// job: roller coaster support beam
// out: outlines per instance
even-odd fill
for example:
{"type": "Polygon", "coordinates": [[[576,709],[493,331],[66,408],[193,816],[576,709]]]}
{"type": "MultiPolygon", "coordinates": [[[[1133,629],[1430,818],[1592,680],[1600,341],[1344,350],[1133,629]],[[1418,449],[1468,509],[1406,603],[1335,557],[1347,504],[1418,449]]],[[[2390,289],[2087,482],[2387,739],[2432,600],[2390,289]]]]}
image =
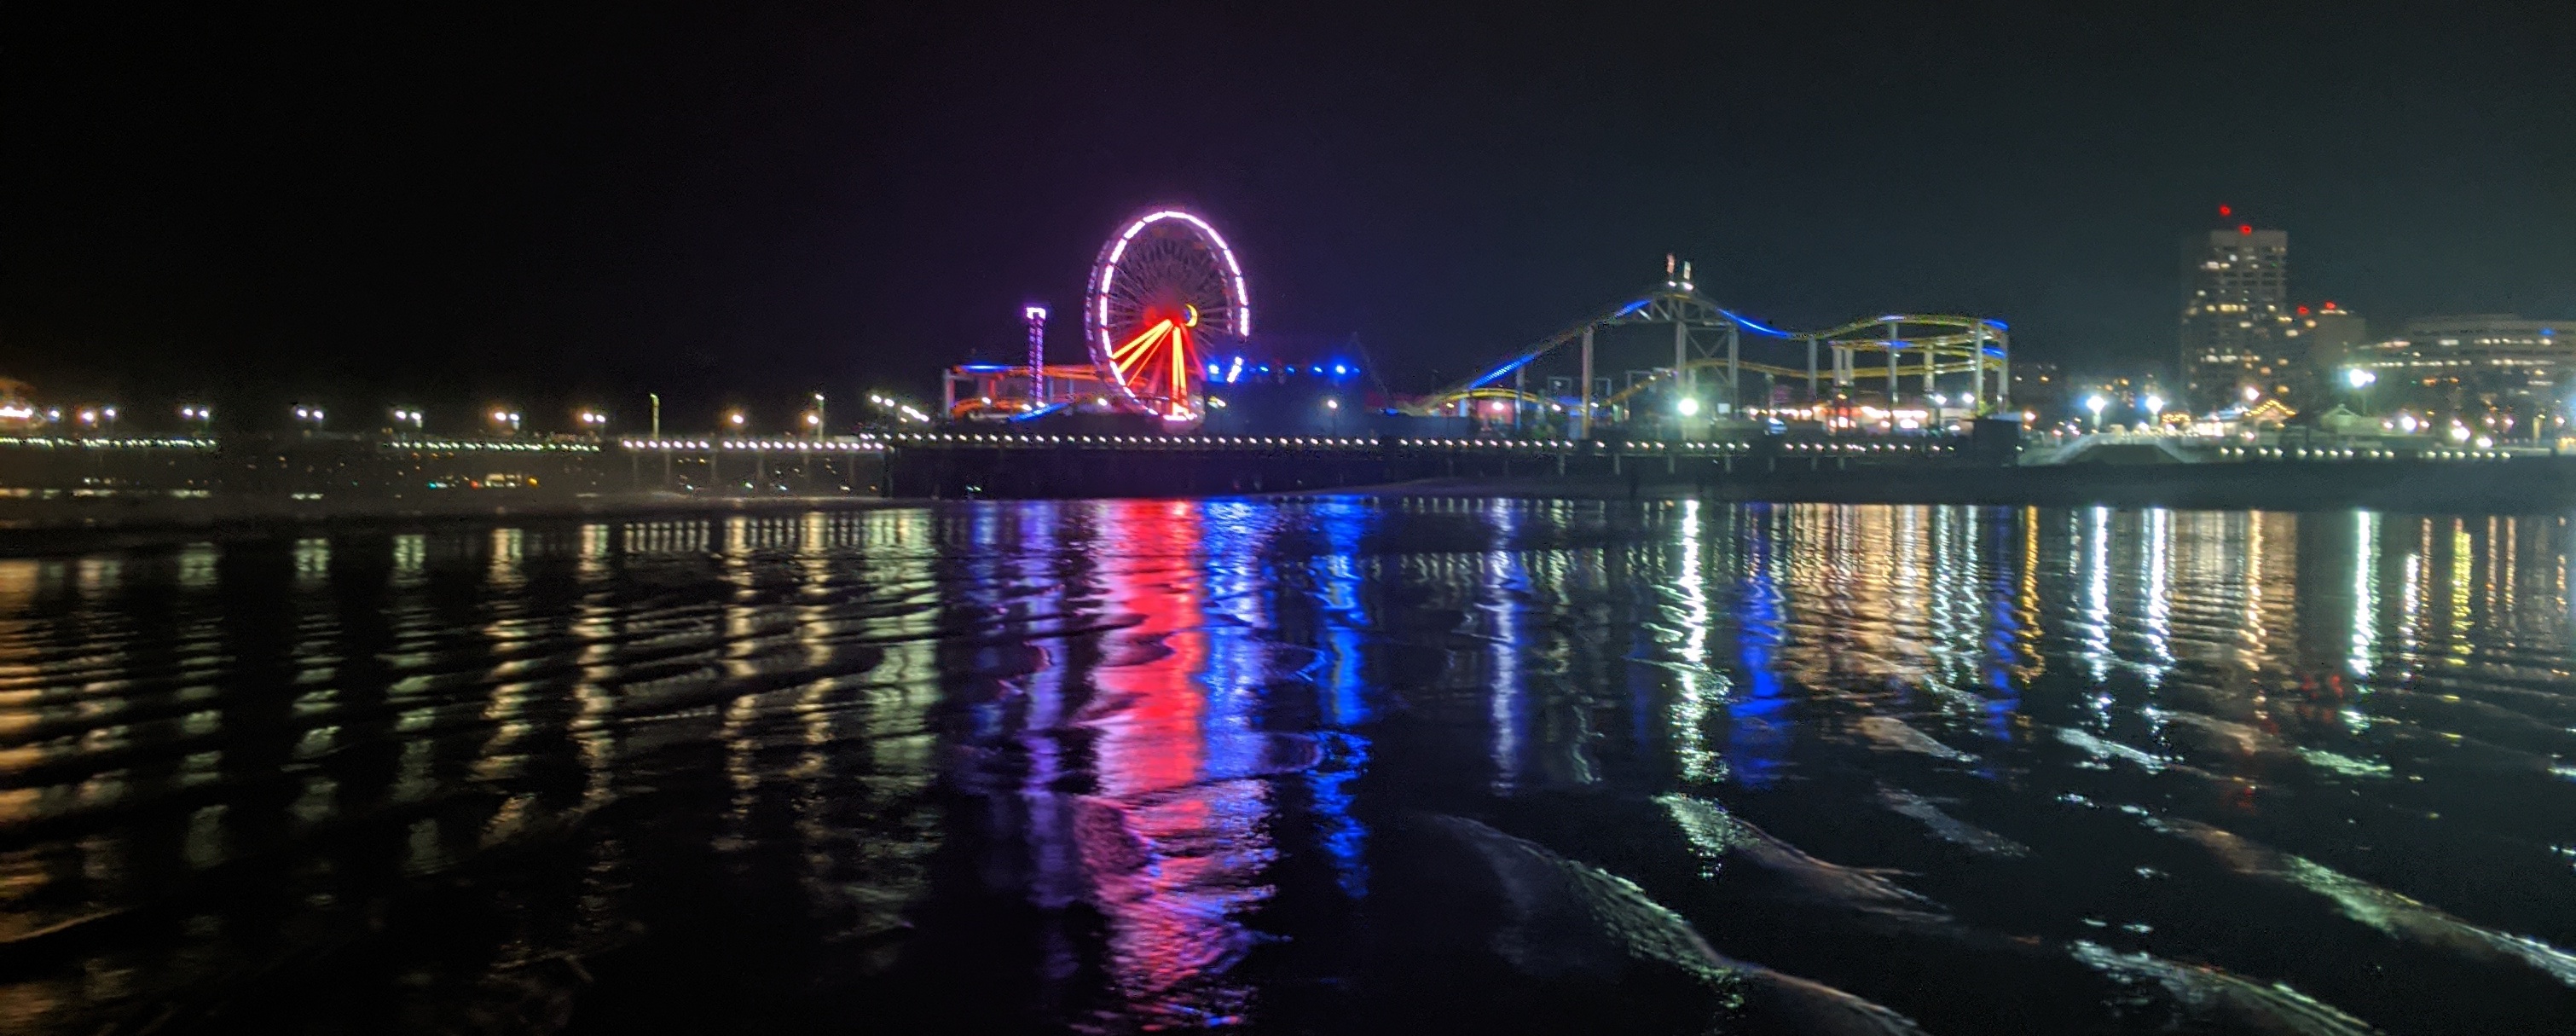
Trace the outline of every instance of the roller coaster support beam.
{"type": "Polygon", "coordinates": [[[1972,404],[1981,416],[1984,412],[1987,398],[1987,368],[1985,352],[1988,332],[1981,324],[1972,330],[1973,377],[1971,395],[1972,404]]]}
{"type": "Polygon", "coordinates": [[[1580,389],[1580,410],[1575,426],[1573,437],[1578,440],[1589,439],[1592,421],[1595,326],[1587,324],[1582,331],[1580,365],[1581,384],[1580,389]]]}
{"type": "Polygon", "coordinates": [[[1676,385],[1684,396],[1695,393],[1697,378],[1688,368],[1687,341],[1688,333],[1687,322],[1677,319],[1673,324],[1674,337],[1674,361],[1673,368],[1676,374],[1676,385]]]}
{"type": "Polygon", "coordinates": [[[1997,381],[1995,393],[1999,409],[2008,410],[2012,408],[2011,391],[2011,368],[2009,336],[2007,331],[1996,336],[1999,346],[1997,381]]]}
{"type": "Polygon", "coordinates": [[[1728,382],[1728,408],[1722,413],[1731,420],[1742,410],[1740,383],[1741,366],[1740,359],[1740,329],[1731,325],[1726,329],[1728,382]]]}
{"type": "Polygon", "coordinates": [[[1895,407],[1899,393],[1898,342],[1899,325],[1895,319],[1886,320],[1888,346],[1887,351],[1887,380],[1888,406],[1895,407]]]}
{"type": "Polygon", "coordinates": [[[1526,364],[1515,369],[1514,374],[1513,429],[1516,436],[1523,429],[1524,419],[1524,410],[1527,398],[1526,387],[1526,364]]]}

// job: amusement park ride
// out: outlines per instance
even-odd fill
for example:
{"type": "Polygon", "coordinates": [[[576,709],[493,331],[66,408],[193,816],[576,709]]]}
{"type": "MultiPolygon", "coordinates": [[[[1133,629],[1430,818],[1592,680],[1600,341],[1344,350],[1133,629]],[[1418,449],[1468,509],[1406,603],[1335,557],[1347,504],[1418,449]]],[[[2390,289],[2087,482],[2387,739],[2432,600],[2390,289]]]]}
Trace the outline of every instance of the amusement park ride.
{"type": "MultiPolygon", "coordinates": [[[[1835,431],[1890,431],[1930,428],[2010,411],[2009,326],[1997,319],[1959,315],[1887,314],[1816,331],[1781,331],[1731,312],[1695,290],[1689,265],[1668,256],[1662,285],[1514,353],[1479,376],[1394,403],[1389,415],[1472,419],[1489,426],[1556,429],[1574,439],[1591,438],[1602,425],[1656,424],[1688,437],[1729,423],[1796,421],[1835,431]],[[1641,329],[1670,327],[1671,365],[1629,371],[1617,386],[1596,370],[1597,351],[1615,333],[1633,353],[1641,329]],[[1563,363],[1569,352],[1575,369],[1531,389],[1531,371],[1544,359],[1563,363]]],[[[1123,414],[1156,421],[1168,432],[1188,432],[1224,403],[1207,393],[1209,383],[1234,381],[1251,337],[1250,307],[1242,265],[1208,220],[1180,208],[1160,208],[1131,219],[1102,246],[1080,310],[1088,365],[1049,365],[1043,362],[1044,308],[1028,307],[1028,364],[969,364],[950,369],[943,378],[947,414],[955,420],[1027,421],[1062,412],[1123,414]]]]}
{"type": "Polygon", "coordinates": [[[1069,409],[1149,415],[1179,429],[1193,426],[1206,415],[1207,358],[1249,337],[1251,312],[1241,264],[1219,233],[1203,217],[1170,207],[1133,218],[1103,246],[1089,278],[1081,310],[1084,340],[1092,362],[1082,366],[1045,365],[1042,352],[1044,308],[1029,306],[1030,358],[1029,365],[967,365],[953,368],[943,380],[948,412],[952,418],[1026,420],[1069,409]]]}

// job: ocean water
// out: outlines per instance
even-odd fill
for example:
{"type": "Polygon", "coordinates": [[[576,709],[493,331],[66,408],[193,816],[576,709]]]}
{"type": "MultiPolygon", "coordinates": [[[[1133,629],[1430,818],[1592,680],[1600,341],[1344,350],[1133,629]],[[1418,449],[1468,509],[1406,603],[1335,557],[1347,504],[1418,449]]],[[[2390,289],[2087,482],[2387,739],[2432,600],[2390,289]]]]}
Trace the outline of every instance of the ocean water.
{"type": "Polygon", "coordinates": [[[977,503],[770,515],[321,528],[69,544],[0,559],[0,1029],[12,1032],[1466,1032],[2576,1032],[2576,636],[2567,517],[1318,497],[1314,499],[977,503]]]}

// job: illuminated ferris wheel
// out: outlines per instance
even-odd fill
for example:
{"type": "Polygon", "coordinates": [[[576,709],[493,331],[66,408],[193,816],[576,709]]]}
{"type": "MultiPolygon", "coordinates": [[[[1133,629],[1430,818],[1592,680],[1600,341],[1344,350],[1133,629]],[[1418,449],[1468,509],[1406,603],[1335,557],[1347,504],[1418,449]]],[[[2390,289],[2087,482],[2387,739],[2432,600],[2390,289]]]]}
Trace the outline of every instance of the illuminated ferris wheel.
{"type": "Polygon", "coordinates": [[[1202,415],[1204,364],[1218,342],[1241,339],[1250,333],[1249,307],[1242,267],[1222,237],[1202,217],[1176,209],[1161,209],[1134,219],[1104,245],[1088,285],[1083,310],[1086,343],[1101,380],[1118,404],[1177,422],[1197,421],[1202,415]]]}

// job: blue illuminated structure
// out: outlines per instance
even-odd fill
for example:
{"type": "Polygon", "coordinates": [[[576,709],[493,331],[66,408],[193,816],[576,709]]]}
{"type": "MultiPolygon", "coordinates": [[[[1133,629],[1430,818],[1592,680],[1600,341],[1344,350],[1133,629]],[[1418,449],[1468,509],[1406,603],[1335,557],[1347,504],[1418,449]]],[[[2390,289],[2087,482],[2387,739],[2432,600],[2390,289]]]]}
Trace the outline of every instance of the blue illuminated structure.
{"type": "Polygon", "coordinates": [[[1775,329],[1730,311],[1722,309],[1718,311],[1742,328],[1773,337],[1784,338],[1795,337],[1789,332],[1775,329]]]}
{"type": "MultiPolygon", "coordinates": [[[[1884,314],[1824,330],[1791,332],[1720,306],[1695,290],[1686,264],[1669,263],[1663,285],[1516,352],[1467,379],[1400,403],[1403,413],[1424,417],[1487,417],[1466,410],[1470,398],[1494,398],[1492,414],[1508,411],[1514,428],[1522,426],[1531,363],[1561,349],[1580,353],[1571,392],[1555,390],[1562,399],[1539,401],[1566,418],[1564,432],[1583,439],[1595,420],[1644,421],[1660,426],[1650,435],[1682,434],[1680,426],[1763,418],[1762,410],[1780,406],[1772,392],[1783,383],[1805,382],[1808,404],[1849,399],[1849,390],[1865,381],[1878,390],[1876,376],[1863,376],[1854,353],[1881,354],[1888,370],[1881,404],[1938,410],[1943,421],[1965,409],[1980,415],[2009,407],[2008,325],[2000,320],[1975,316],[1884,314]],[[1627,354],[1618,362],[1638,376],[1616,391],[1603,390],[1595,363],[1596,337],[1616,328],[1648,325],[1670,330],[1665,334],[1631,335],[1615,347],[1627,354]],[[1637,363],[1638,342],[1654,342],[1647,365],[1637,363]],[[1747,376],[1758,378],[1756,403],[1744,387],[1747,376]],[[1494,392],[1511,378],[1509,398],[1494,392]],[[1783,344],[1804,346],[1793,355],[1783,344]]],[[[1809,405],[1795,420],[1825,420],[1809,405]]]]}

